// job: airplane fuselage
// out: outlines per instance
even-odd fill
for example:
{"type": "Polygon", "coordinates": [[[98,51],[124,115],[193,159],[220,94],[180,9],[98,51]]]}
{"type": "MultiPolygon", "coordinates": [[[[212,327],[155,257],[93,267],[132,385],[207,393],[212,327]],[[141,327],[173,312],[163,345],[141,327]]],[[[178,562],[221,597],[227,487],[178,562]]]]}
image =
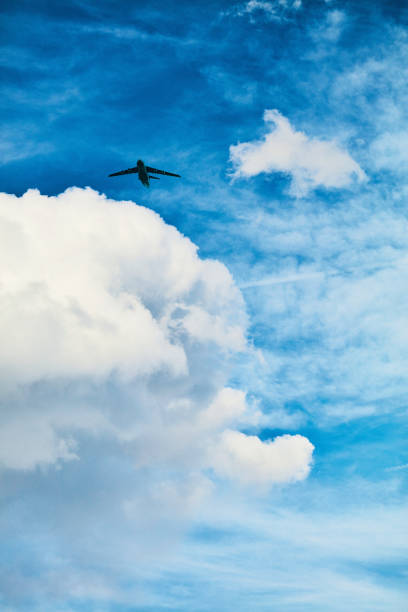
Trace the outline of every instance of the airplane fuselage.
{"type": "Polygon", "coordinates": [[[139,179],[142,183],[144,185],[147,187],[151,186],[150,185],[149,181],[149,177],[144,164],[142,160],[139,159],[137,162],[138,174],[139,179]]]}

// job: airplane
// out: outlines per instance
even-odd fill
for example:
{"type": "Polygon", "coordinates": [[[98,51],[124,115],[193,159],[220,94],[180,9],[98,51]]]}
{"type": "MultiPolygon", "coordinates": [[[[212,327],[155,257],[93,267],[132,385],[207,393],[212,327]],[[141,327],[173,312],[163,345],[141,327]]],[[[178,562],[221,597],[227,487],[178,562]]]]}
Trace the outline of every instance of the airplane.
{"type": "Polygon", "coordinates": [[[109,177],[122,175],[126,174],[137,173],[140,180],[144,186],[149,187],[150,185],[150,179],[154,179],[159,180],[160,177],[152,176],[148,173],[154,173],[169,176],[177,177],[181,178],[180,175],[168,172],[150,167],[145,165],[143,161],[139,159],[137,162],[137,166],[121,171],[108,175],[109,177]]]}

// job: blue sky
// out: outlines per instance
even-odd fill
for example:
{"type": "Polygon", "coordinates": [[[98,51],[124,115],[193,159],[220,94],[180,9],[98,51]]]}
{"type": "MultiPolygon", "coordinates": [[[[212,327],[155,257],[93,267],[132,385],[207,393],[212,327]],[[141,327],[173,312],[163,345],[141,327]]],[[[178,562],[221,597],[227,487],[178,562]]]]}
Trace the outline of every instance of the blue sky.
{"type": "Polygon", "coordinates": [[[7,611],[138,611],[159,610],[400,611],[407,607],[407,513],[408,223],[406,210],[408,191],[408,12],[404,2],[342,2],[335,0],[251,0],[240,2],[118,2],[85,0],[57,3],[36,1],[1,2],[1,45],[0,234],[2,239],[0,401],[2,406],[0,444],[0,607],[7,611]],[[109,173],[134,165],[140,157],[152,166],[180,173],[183,179],[163,178],[147,191],[133,175],[107,179],[109,173]]]}

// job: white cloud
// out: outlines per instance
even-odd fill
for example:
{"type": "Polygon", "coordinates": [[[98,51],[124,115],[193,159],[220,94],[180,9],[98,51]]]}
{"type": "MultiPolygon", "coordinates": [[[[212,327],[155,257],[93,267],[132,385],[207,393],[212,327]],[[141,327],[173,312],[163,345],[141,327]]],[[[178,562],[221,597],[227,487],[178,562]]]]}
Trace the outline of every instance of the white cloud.
{"type": "Polygon", "coordinates": [[[44,466],[78,458],[75,452],[75,441],[69,437],[60,437],[48,420],[31,414],[28,418],[22,419],[22,414],[8,422],[2,422],[0,432],[0,467],[22,470],[28,470],[37,465],[44,466]]]}
{"type": "Polygon", "coordinates": [[[304,195],[312,189],[320,186],[330,188],[348,187],[354,180],[361,181],[366,179],[365,173],[347,152],[343,150],[334,142],[309,138],[302,132],[295,131],[288,120],[276,110],[266,110],[264,114],[264,120],[267,124],[271,124],[272,128],[261,140],[250,141],[230,146],[230,159],[234,168],[233,178],[255,176],[261,173],[282,172],[290,174],[292,178],[291,191],[293,195],[304,195]]]}
{"type": "Polygon", "coordinates": [[[404,464],[403,464],[386,468],[386,471],[397,471],[404,470],[408,469],[408,463],[404,464]]]}
{"type": "Polygon", "coordinates": [[[373,163],[377,169],[387,169],[397,173],[401,172],[405,173],[408,161],[408,131],[404,130],[388,132],[382,134],[371,144],[370,151],[372,155],[372,159],[373,163]]]}
{"type": "Polygon", "coordinates": [[[129,202],[113,202],[89,189],[70,189],[56,198],[43,196],[33,189],[19,198],[4,194],[0,198],[0,235],[2,240],[0,330],[2,341],[0,352],[0,377],[3,400],[16,408],[3,413],[3,442],[0,457],[3,465],[23,469],[74,457],[69,433],[58,435],[61,430],[109,431],[123,437],[120,427],[93,407],[81,412],[61,406],[40,405],[31,406],[34,394],[22,398],[19,388],[40,384],[52,387],[62,380],[70,381],[70,390],[82,380],[97,385],[108,379],[130,384],[137,379],[139,392],[143,387],[152,402],[155,396],[168,404],[178,396],[161,398],[160,391],[147,393],[151,376],[159,376],[188,397],[199,375],[199,354],[203,357],[202,372],[214,378],[208,383],[209,397],[215,393],[220,382],[209,361],[213,357],[215,369],[222,354],[244,349],[246,319],[241,296],[226,268],[218,262],[201,260],[194,245],[152,211],[129,202]]]}
{"type": "Polygon", "coordinates": [[[220,392],[209,406],[200,416],[202,425],[206,427],[216,428],[238,422],[243,416],[247,410],[245,393],[240,390],[229,388],[223,388],[220,392]]]}
{"type": "Polygon", "coordinates": [[[149,374],[163,369],[179,376],[188,368],[185,343],[180,338],[184,333],[190,342],[207,340],[209,332],[216,329],[217,335],[211,339],[224,350],[244,348],[242,300],[227,270],[220,263],[199,260],[194,245],[150,210],[127,203],[114,203],[90,190],[71,189],[55,198],[49,198],[32,189],[19,199],[3,194],[0,203],[0,233],[4,250],[2,261],[0,330],[3,339],[0,366],[5,378],[18,384],[60,376],[107,376],[113,371],[126,378],[149,374]],[[234,321],[233,310],[239,315],[234,321]]]}
{"type": "Polygon", "coordinates": [[[16,565],[27,552],[27,538],[32,540],[30,561],[36,568],[36,582],[27,582],[22,574],[0,570],[0,589],[16,607],[29,595],[46,589],[51,601],[60,602],[64,575],[72,587],[73,601],[89,597],[101,602],[108,599],[120,602],[124,595],[117,574],[145,567],[149,560],[161,561],[170,555],[194,517],[225,489],[224,476],[230,480],[229,490],[242,489],[236,484],[257,485],[262,496],[271,485],[305,478],[309,470],[313,446],[302,437],[277,438],[272,444],[238,432],[242,426],[256,431],[264,419],[255,402],[247,401],[245,392],[228,386],[230,355],[245,349],[246,317],[243,299],[227,269],[219,262],[199,259],[196,246],[152,211],[129,202],[114,202],[90,189],[71,189],[54,198],[30,190],[20,198],[0,194],[0,238],[2,242],[0,302],[0,403],[0,459],[2,495],[13,501],[4,508],[6,527],[18,525],[18,531],[7,530],[16,565]],[[61,554],[61,558],[51,553],[44,541],[61,554]],[[96,578],[101,575],[106,578],[102,586],[96,578]]]}
{"type": "Polygon", "coordinates": [[[278,436],[272,441],[263,442],[256,436],[247,435],[237,431],[228,430],[223,433],[220,441],[214,450],[212,464],[215,471],[221,476],[240,481],[247,484],[269,485],[273,483],[303,480],[307,477],[311,467],[312,455],[314,447],[307,438],[299,435],[290,435],[278,436]]]}
{"type": "MultiPolygon", "coordinates": [[[[114,202],[90,189],[73,188],[56,197],[47,197],[32,189],[20,198],[4,194],[0,195],[0,236],[2,240],[0,330],[2,341],[0,352],[0,396],[5,407],[0,418],[0,465],[5,468],[24,470],[83,459],[82,439],[107,440],[130,455],[136,468],[179,472],[170,487],[155,483],[162,491],[177,490],[181,482],[200,482],[200,473],[209,467],[209,450],[226,427],[255,426],[262,420],[256,407],[249,408],[243,391],[226,387],[228,355],[245,349],[246,316],[242,297],[226,267],[216,261],[199,259],[196,246],[152,211],[129,202],[114,202]],[[113,398],[106,394],[111,387],[113,398]]],[[[263,468],[261,460],[251,468],[261,473],[263,468]]],[[[284,471],[277,471],[277,481],[285,480],[284,471]]],[[[269,470],[267,482],[274,482],[273,470],[269,470]]],[[[294,478],[288,468],[287,480],[294,478]]]]}

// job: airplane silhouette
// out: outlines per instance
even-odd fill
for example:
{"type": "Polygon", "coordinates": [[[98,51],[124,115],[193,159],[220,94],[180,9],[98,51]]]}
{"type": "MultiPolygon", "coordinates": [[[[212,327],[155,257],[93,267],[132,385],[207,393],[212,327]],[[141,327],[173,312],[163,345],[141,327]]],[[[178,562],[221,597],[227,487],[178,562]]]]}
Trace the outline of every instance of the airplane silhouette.
{"type": "Polygon", "coordinates": [[[137,173],[140,180],[144,186],[149,187],[150,185],[150,179],[154,179],[159,180],[160,177],[152,176],[148,173],[154,173],[169,176],[177,177],[181,178],[180,175],[168,172],[150,167],[145,165],[143,161],[139,159],[137,162],[137,166],[124,170],[114,173],[110,174],[109,177],[122,175],[126,174],[137,173]]]}

